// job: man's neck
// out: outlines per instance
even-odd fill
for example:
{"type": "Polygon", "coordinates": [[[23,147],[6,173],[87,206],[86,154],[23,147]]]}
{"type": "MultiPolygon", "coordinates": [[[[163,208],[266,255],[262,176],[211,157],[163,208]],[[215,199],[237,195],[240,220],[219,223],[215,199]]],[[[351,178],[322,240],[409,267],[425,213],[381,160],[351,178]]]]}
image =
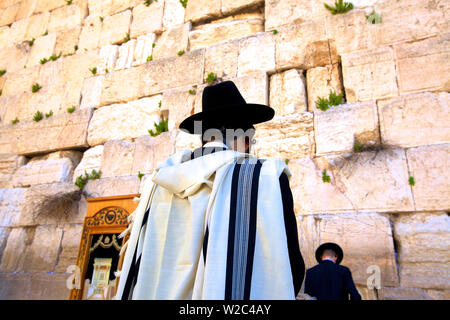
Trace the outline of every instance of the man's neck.
{"type": "Polygon", "coordinates": [[[330,258],[323,258],[322,261],[330,261],[334,263],[336,262],[330,258]]]}

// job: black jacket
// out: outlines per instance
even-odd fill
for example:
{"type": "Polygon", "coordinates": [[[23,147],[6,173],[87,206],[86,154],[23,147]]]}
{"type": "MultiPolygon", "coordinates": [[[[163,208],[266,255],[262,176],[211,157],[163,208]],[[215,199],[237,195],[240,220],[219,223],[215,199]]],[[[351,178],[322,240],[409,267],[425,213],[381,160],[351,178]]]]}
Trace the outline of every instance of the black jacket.
{"type": "Polygon", "coordinates": [[[305,282],[305,293],[320,300],[349,300],[349,295],[351,300],[361,300],[361,297],[357,290],[353,281],[350,269],[344,266],[338,265],[328,260],[323,260],[321,263],[307,270],[305,282]]]}

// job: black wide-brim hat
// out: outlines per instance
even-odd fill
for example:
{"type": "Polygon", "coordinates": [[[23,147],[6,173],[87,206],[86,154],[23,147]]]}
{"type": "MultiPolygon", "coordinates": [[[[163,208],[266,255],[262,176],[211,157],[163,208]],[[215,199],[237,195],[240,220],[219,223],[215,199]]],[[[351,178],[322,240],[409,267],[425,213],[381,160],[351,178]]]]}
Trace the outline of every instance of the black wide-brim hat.
{"type": "Polygon", "coordinates": [[[316,259],[319,264],[321,261],[321,257],[323,253],[326,249],[330,249],[334,251],[336,253],[337,257],[336,264],[340,264],[343,258],[343,251],[341,247],[337,244],[336,243],[328,242],[329,243],[324,243],[319,246],[316,251],[315,254],[316,259]]]}
{"type": "Polygon", "coordinates": [[[272,119],[274,115],[274,110],[267,105],[247,103],[240,93],[233,81],[226,81],[214,85],[205,87],[202,97],[202,111],[198,113],[194,114],[187,118],[180,124],[179,128],[187,131],[192,134],[202,134],[208,129],[214,128],[219,129],[222,127],[233,129],[241,128],[245,130],[252,127],[253,124],[261,123],[272,119]],[[201,121],[202,127],[201,132],[194,132],[194,121],[201,121]]]}

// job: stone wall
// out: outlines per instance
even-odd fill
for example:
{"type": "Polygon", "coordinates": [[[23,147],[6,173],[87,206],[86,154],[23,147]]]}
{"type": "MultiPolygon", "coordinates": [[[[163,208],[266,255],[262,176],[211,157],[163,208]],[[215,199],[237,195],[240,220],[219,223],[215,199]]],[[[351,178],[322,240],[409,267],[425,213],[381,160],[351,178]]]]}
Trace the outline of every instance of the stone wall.
{"type": "Polygon", "coordinates": [[[261,157],[271,157],[289,161],[301,249],[308,267],[314,266],[314,248],[326,241],[337,241],[345,251],[344,265],[349,266],[364,299],[450,299],[450,125],[450,4],[444,0],[353,0],[354,9],[344,14],[332,15],[319,0],[188,0],[185,9],[179,0],[140,1],[136,0],[2,0],[0,4],[0,70],[6,70],[0,79],[0,299],[67,299],[69,294],[65,284],[67,267],[75,262],[88,197],[139,193],[141,182],[138,173],[149,174],[161,160],[178,150],[199,146],[198,138],[179,132],[178,125],[187,116],[201,109],[201,97],[208,73],[235,81],[247,102],[268,104],[277,111],[273,121],[258,125],[254,152],[261,157]],[[315,104],[319,97],[327,97],[331,89],[343,96],[343,104],[321,111],[315,104]],[[82,191],[73,184],[78,176],[94,169],[103,171],[100,179],[90,180],[82,191]],[[169,131],[153,138],[146,131],[168,113],[169,131]],[[367,280],[374,265],[381,271],[381,288],[369,289],[367,280]],[[37,122],[32,119],[38,110],[48,116],[37,122]],[[381,21],[366,18],[373,12],[381,16],[381,21]],[[36,92],[31,89],[36,82],[42,88],[36,92]]]}

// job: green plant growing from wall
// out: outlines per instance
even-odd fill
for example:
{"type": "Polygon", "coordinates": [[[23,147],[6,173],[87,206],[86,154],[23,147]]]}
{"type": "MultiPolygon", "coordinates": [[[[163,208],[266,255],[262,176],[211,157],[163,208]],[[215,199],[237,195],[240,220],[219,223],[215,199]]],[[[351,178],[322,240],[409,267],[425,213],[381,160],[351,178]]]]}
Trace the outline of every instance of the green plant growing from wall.
{"type": "Polygon", "coordinates": [[[94,67],[90,69],[89,69],[94,76],[97,72],[97,68],[95,67],[94,67]]]}
{"type": "Polygon", "coordinates": [[[322,173],[322,181],[326,183],[329,183],[330,181],[331,180],[329,175],[327,175],[327,171],[325,170],[323,170],[322,173]]]}
{"type": "Polygon", "coordinates": [[[277,31],[279,30],[275,29],[271,32],[275,35],[279,32],[277,31]]]}
{"type": "Polygon", "coordinates": [[[131,37],[130,39],[130,34],[128,33],[126,33],[125,37],[123,39],[124,43],[128,42],[129,40],[130,42],[131,37]]]}
{"type": "Polygon", "coordinates": [[[34,42],[35,42],[35,38],[31,38],[33,39],[27,41],[27,42],[30,47],[33,46],[34,42]]]}
{"type": "Polygon", "coordinates": [[[196,90],[195,89],[191,89],[187,91],[190,93],[188,94],[195,95],[196,94],[196,90]]]}
{"type": "Polygon", "coordinates": [[[71,106],[73,107],[67,108],[67,112],[70,114],[74,112],[76,108],[74,107],[76,106],[71,106]]]}
{"type": "Polygon", "coordinates": [[[410,176],[408,180],[409,185],[414,186],[415,184],[415,180],[413,176],[410,176]]]}
{"type": "Polygon", "coordinates": [[[77,51],[79,47],[77,46],[79,45],[75,45],[74,48],[75,51],[77,51]]]}
{"type": "Polygon", "coordinates": [[[290,160],[289,159],[285,159],[285,163],[287,166],[290,160]]]}
{"type": "Polygon", "coordinates": [[[151,55],[147,57],[146,61],[149,62],[153,60],[153,59],[152,55],[151,55]]]}
{"type": "Polygon", "coordinates": [[[188,0],[179,0],[181,4],[184,8],[186,8],[188,0]]]}
{"type": "Polygon", "coordinates": [[[32,92],[34,93],[39,91],[42,87],[43,86],[41,86],[37,83],[36,83],[32,85],[32,92]]]}
{"type": "Polygon", "coordinates": [[[167,132],[168,130],[168,119],[165,119],[163,115],[162,118],[160,122],[157,124],[155,121],[154,124],[155,132],[151,129],[148,130],[149,134],[153,137],[155,137],[164,132],[167,132]]]}
{"type": "Polygon", "coordinates": [[[81,175],[76,178],[75,185],[81,189],[83,189],[86,184],[87,184],[88,180],[92,180],[99,179],[101,175],[101,170],[98,171],[94,169],[91,172],[91,174],[88,174],[86,170],[85,172],[85,176],[81,175]]]}
{"type": "Polygon", "coordinates": [[[43,119],[43,115],[42,112],[38,111],[37,110],[33,117],[33,121],[38,122],[43,119]]]}
{"type": "Polygon", "coordinates": [[[356,152],[356,153],[361,152],[364,150],[364,145],[355,140],[353,144],[353,151],[356,152]]]}
{"type": "Polygon", "coordinates": [[[99,18],[102,23],[104,19],[101,15],[99,18]]]}
{"type": "Polygon", "coordinates": [[[16,117],[15,119],[11,121],[12,125],[14,125],[18,123],[19,121],[20,120],[16,117]]]}
{"type": "Polygon", "coordinates": [[[0,88],[0,97],[2,94],[2,90],[0,88]]]}
{"type": "Polygon", "coordinates": [[[40,60],[40,64],[44,64],[48,62],[49,60],[47,58],[43,58],[41,59],[40,60]]]}
{"type": "Polygon", "coordinates": [[[55,61],[61,57],[62,54],[61,51],[59,55],[56,55],[54,54],[48,58],[50,59],[48,60],[55,61]]]}
{"type": "Polygon", "coordinates": [[[217,75],[214,73],[212,72],[208,74],[205,80],[208,84],[211,84],[215,82],[216,80],[217,82],[217,75]]]}
{"type": "Polygon", "coordinates": [[[67,5],[71,5],[73,0],[66,0],[67,5]]]}
{"type": "Polygon", "coordinates": [[[144,175],[144,173],[141,173],[139,170],[138,173],[138,177],[140,181],[144,175]]]}
{"type": "Polygon", "coordinates": [[[152,48],[155,48],[156,44],[154,43],[152,43],[152,48]]]}
{"type": "Polygon", "coordinates": [[[1,71],[0,69],[0,76],[4,76],[2,75],[6,74],[7,70],[6,72],[6,69],[2,69],[1,71]]]}
{"type": "Polygon", "coordinates": [[[45,117],[48,118],[52,116],[53,115],[53,111],[51,109],[50,112],[45,114],[45,117]]]}
{"type": "Polygon", "coordinates": [[[328,98],[319,97],[316,101],[315,103],[317,108],[323,111],[329,110],[328,109],[332,106],[334,106],[339,105],[343,103],[343,95],[342,93],[338,95],[332,90],[331,89],[328,98]]]}
{"type": "Polygon", "coordinates": [[[367,21],[372,24],[378,24],[382,22],[382,20],[381,15],[373,11],[370,15],[366,15],[367,21]]]}
{"type": "Polygon", "coordinates": [[[185,50],[181,50],[177,52],[178,57],[179,56],[182,56],[185,52],[185,50]]]}
{"type": "Polygon", "coordinates": [[[333,15],[346,13],[347,12],[353,9],[353,4],[349,2],[345,2],[342,0],[336,0],[335,3],[335,7],[333,7],[325,3],[324,4],[325,8],[327,8],[333,15]]]}
{"type": "Polygon", "coordinates": [[[154,0],[147,0],[143,3],[147,6],[150,6],[151,2],[152,4],[154,0]]]}

